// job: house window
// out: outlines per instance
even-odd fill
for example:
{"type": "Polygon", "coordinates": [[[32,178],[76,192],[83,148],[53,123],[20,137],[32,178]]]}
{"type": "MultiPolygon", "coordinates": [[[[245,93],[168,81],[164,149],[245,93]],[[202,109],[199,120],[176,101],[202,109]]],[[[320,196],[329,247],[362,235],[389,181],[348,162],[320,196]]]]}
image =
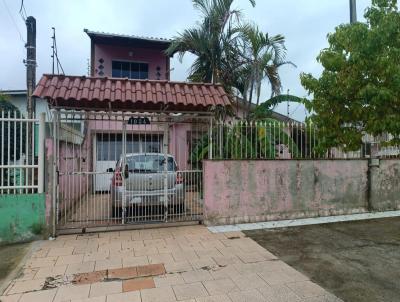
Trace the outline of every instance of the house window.
{"type": "Polygon", "coordinates": [[[139,79],[148,79],[148,64],[146,63],[131,62],[119,61],[112,61],[112,77],[122,78],[139,79]]]}

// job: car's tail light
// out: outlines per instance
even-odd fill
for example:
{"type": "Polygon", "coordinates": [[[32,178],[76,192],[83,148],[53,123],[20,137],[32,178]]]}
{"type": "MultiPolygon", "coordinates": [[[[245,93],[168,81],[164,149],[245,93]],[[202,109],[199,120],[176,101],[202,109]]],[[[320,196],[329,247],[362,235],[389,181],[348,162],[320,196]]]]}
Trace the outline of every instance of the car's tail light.
{"type": "Polygon", "coordinates": [[[182,172],[177,172],[176,177],[176,184],[180,184],[183,183],[183,177],[181,173],[182,172]]]}
{"type": "Polygon", "coordinates": [[[112,179],[112,185],[116,187],[122,186],[123,185],[122,181],[123,183],[121,171],[118,169],[117,168],[112,179]]]}

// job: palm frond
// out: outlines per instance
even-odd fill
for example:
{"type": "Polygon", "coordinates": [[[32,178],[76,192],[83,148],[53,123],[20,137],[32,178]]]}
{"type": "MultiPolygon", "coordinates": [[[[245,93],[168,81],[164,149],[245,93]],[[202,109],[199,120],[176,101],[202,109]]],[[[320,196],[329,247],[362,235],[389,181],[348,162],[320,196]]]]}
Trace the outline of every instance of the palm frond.
{"type": "Polygon", "coordinates": [[[272,109],[277,105],[284,102],[293,102],[301,104],[304,104],[306,100],[307,99],[296,96],[287,94],[282,94],[273,97],[259,105],[261,107],[269,109],[272,109]]]}

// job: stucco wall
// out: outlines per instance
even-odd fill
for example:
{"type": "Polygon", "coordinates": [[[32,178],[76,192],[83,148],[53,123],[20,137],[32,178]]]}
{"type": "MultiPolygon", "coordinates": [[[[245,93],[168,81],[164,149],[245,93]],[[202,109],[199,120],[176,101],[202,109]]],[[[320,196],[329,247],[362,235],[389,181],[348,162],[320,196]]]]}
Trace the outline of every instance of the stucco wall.
{"type": "Polygon", "coordinates": [[[44,231],[46,227],[45,222],[45,194],[17,194],[15,195],[9,194],[0,196],[0,244],[18,242],[30,240],[44,231]]]}
{"type": "Polygon", "coordinates": [[[74,207],[76,201],[85,197],[86,193],[92,189],[92,177],[87,173],[75,173],[78,172],[86,172],[90,171],[91,161],[91,144],[87,139],[82,146],[67,144],[64,142],[60,142],[59,147],[59,164],[60,162],[59,171],[59,191],[61,203],[57,206],[62,215],[64,210],[74,207]]]}
{"type": "MultiPolygon", "coordinates": [[[[18,108],[21,113],[25,116],[27,116],[27,99],[26,94],[21,94],[23,95],[9,95],[9,101],[18,108]]],[[[49,121],[49,116],[47,113],[49,112],[49,108],[48,104],[45,100],[38,98],[36,98],[36,108],[35,117],[39,117],[41,113],[46,113],[46,121],[49,121]]]]}
{"type": "Polygon", "coordinates": [[[169,57],[164,54],[162,50],[152,49],[145,49],[130,47],[100,44],[95,44],[94,49],[95,53],[94,58],[94,69],[95,75],[98,75],[100,64],[104,67],[103,71],[105,76],[112,77],[112,60],[139,62],[144,63],[148,63],[149,67],[149,79],[153,80],[157,80],[157,67],[160,67],[160,80],[166,80],[168,71],[167,69],[169,57]],[[101,58],[105,61],[102,63],[98,62],[101,58]]]}
{"type": "Polygon", "coordinates": [[[273,220],[365,212],[367,208],[367,180],[368,162],[364,160],[269,160],[265,161],[205,161],[204,166],[205,222],[212,224],[219,224],[273,220]]]}
{"type": "Polygon", "coordinates": [[[387,159],[385,160],[380,160],[379,166],[375,167],[371,167],[371,188],[370,201],[372,209],[376,211],[389,210],[396,210],[400,209],[400,159],[387,159]]]}

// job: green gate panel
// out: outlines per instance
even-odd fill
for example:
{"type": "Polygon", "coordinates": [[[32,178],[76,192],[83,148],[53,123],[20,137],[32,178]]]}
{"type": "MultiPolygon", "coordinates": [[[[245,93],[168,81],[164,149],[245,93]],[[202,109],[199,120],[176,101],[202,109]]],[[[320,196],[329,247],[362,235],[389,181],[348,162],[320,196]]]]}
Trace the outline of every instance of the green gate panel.
{"type": "Polygon", "coordinates": [[[0,196],[0,244],[7,243],[27,241],[30,240],[36,236],[42,234],[45,228],[45,193],[41,194],[8,194],[0,196]]]}

